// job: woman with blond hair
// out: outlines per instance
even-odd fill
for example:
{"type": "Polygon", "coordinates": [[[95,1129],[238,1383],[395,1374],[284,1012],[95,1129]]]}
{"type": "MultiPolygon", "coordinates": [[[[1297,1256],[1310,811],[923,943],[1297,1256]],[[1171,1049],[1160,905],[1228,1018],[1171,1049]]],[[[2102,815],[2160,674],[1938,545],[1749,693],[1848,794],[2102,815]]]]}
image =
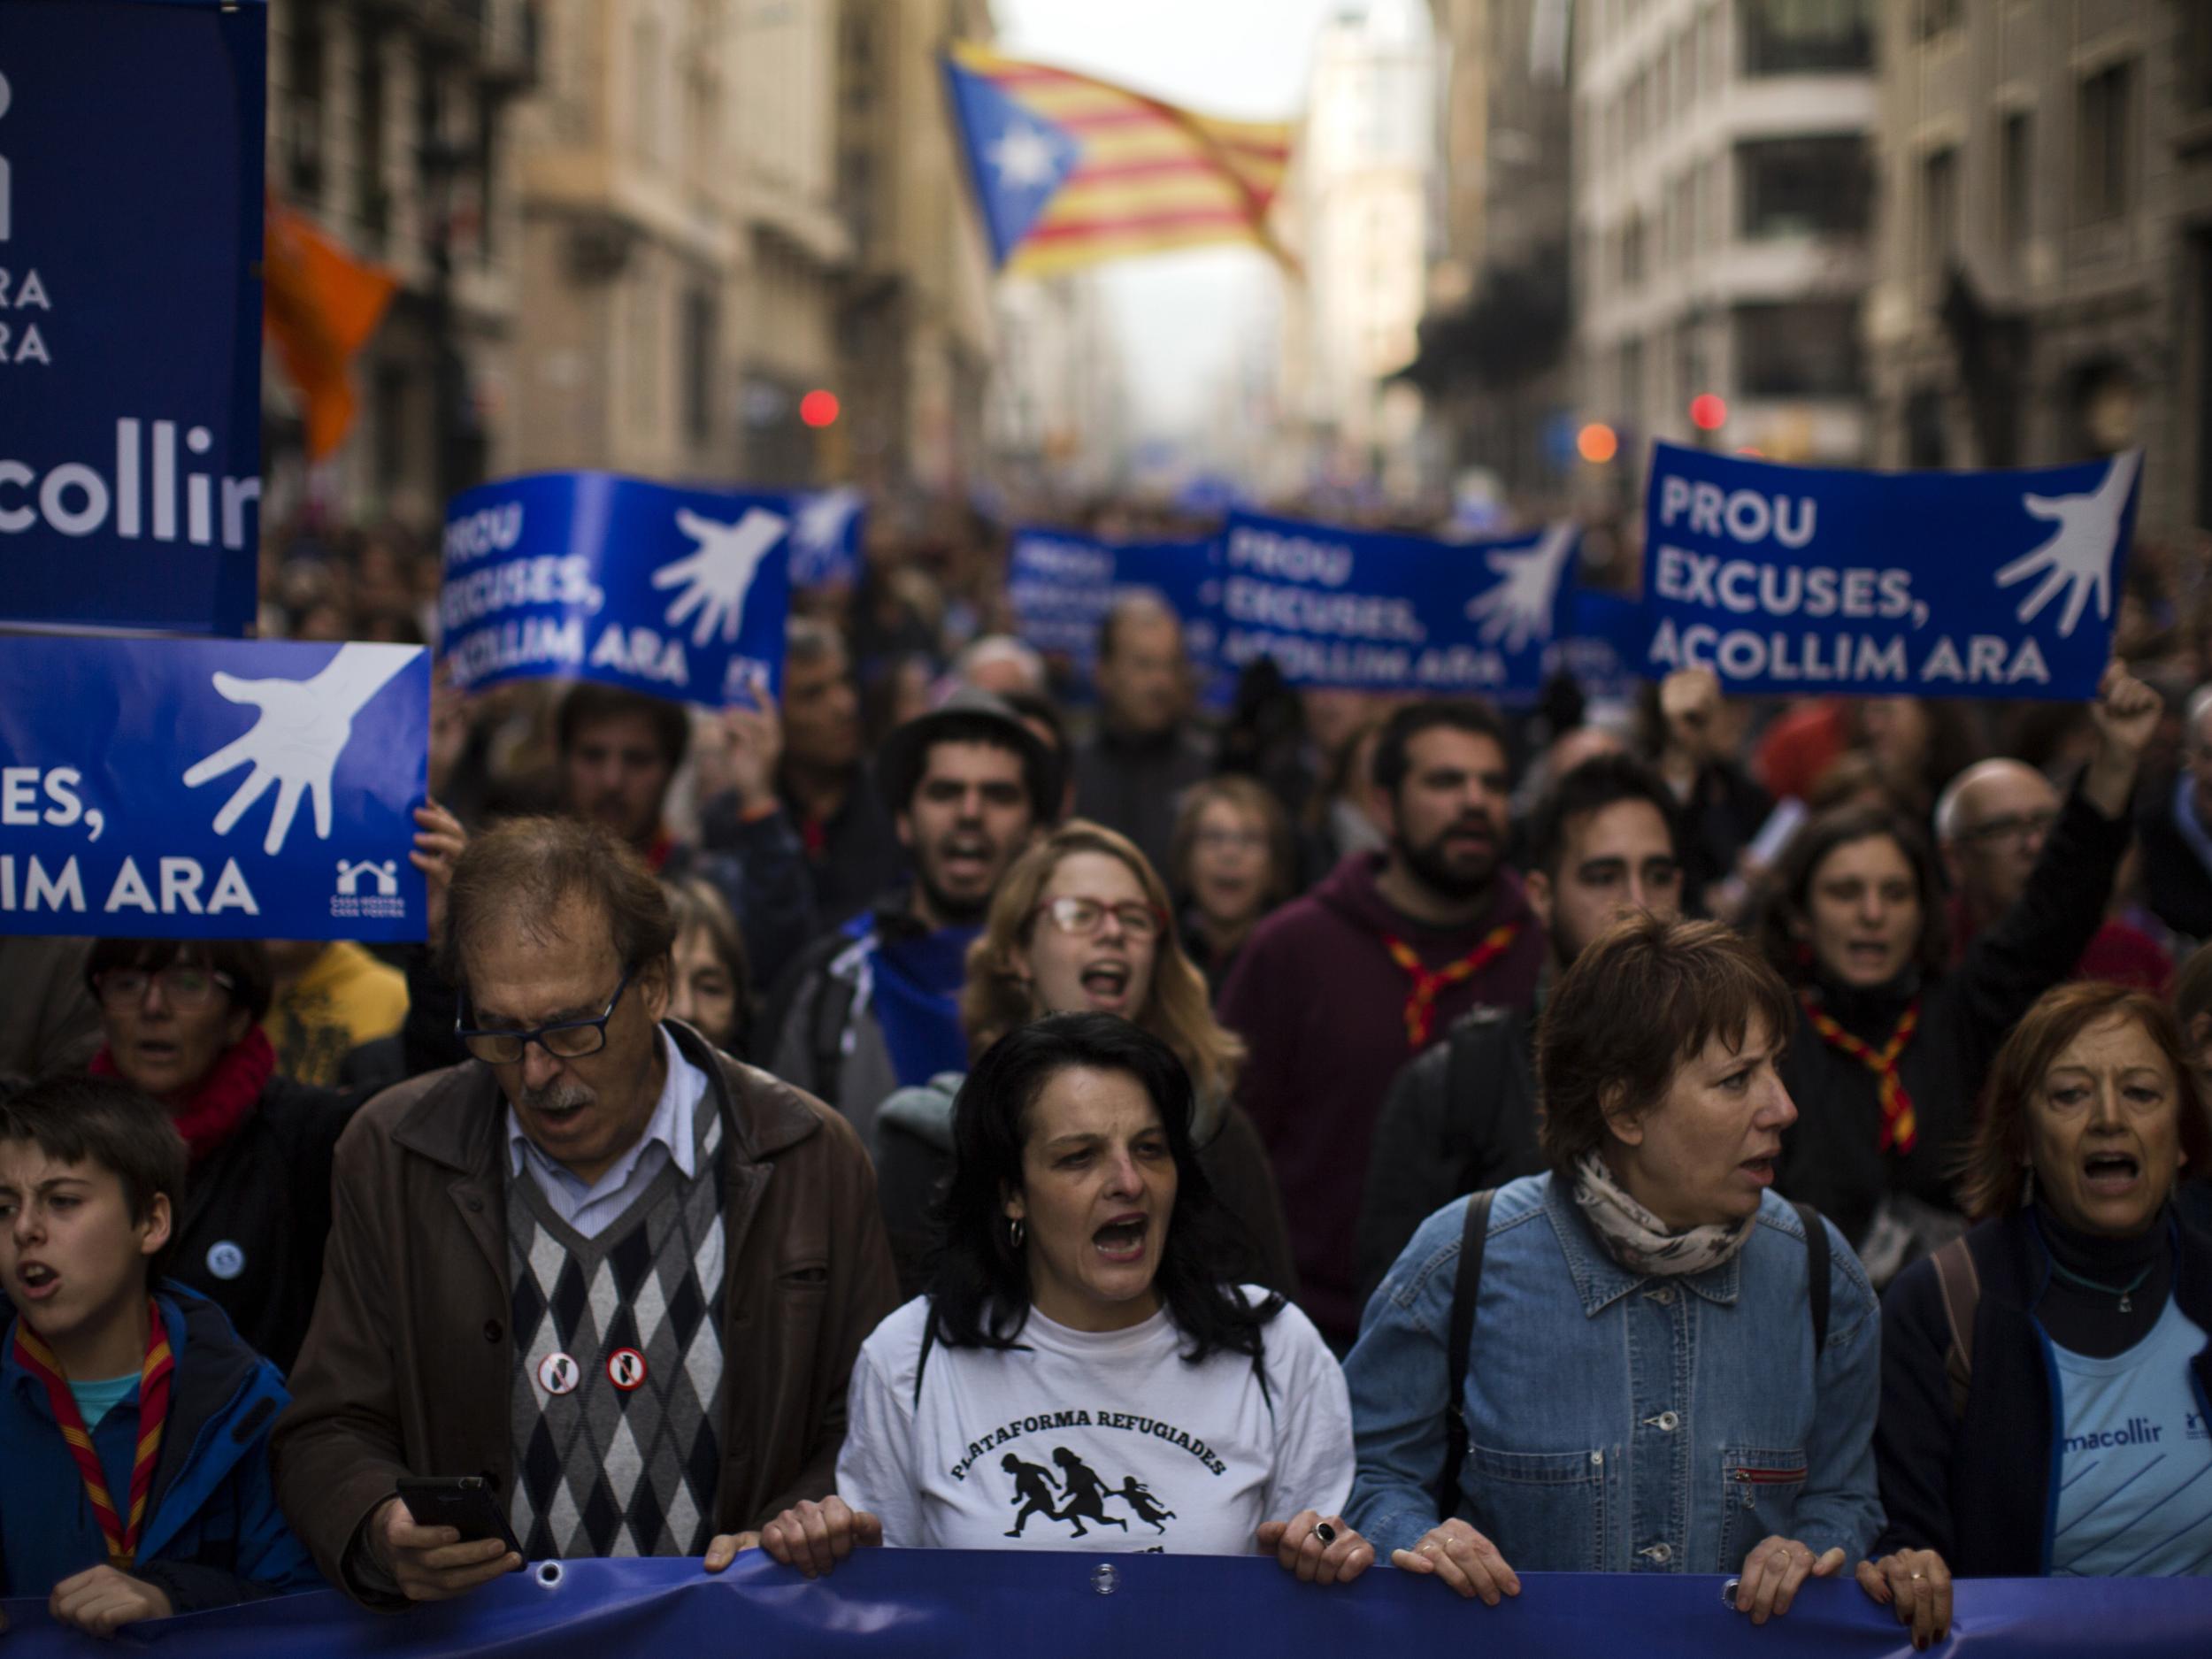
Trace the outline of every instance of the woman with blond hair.
{"type": "Polygon", "coordinates": [[[1252,777],[1226,774],[1202,781],[1186,791],[1178,810],[1170,858],[1171,880],[1187,905],[1182,916],[1184,946],[1204,977],[1210,994],[1217,994],[1245,941],[1261,919],[1292,895],[1298,872],[1296,846],[1288,817],[1276,797],[1252,777]]]}
{"type": "MultiPolygon", "coordinates": [[[[1102,826],[1079,818],[1065,824],[1022,856],[1000,883],[982,934],[970,949],[960,1012],[972,1056],[979,1056],[1008,1032],[1052,1012],[1097,1011],[1127,1019],[1165,1041],[1190,1074],[1194,1101],[1193,1143],[1224,1206],[1250,1240],[1250,1260],[1220,1268],[1290,1295],[1296,1289],[1286,1232],[1271,1165],[1251,1120],[1233,1100],[1242,1042],[1214,1020],[1203,979],[1178,940],[1165,885],[1133,842],[1102,826]]],[[[890,1095],[879,1115],[877,1159],[879,1191],[903,1291],[918,1292],[935,1240],[935,1200],[952,1168],[952,1103],[964,1076],[949,1072],[890,1095]]]]}

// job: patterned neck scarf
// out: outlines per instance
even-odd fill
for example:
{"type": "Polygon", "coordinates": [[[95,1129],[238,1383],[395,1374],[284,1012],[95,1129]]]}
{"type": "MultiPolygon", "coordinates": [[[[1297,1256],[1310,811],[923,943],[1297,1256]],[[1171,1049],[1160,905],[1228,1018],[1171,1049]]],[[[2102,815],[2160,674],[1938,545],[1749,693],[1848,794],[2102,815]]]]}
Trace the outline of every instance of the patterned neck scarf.
{"type": "Polygon", "coordinates": [[[1916,1143],[1916,1118],[1913,1101],[1902,1083],[1898,1064],[1917,1028],[1921,1003],[1916,996],[1909,1002],[1885,1046],[1878,1051],[1845,1028],[1826,1012],[1809,990],[1800,990],[1800,1002],[1815,1031],[1832,1047],[1858,1061],[1876,1076],[1882,1120],[1879,1149],[1909,1155],[1916,1143]]]}
{"type": "Polygon", "coordinates": [[[26,1371],[43,1382],[50,1408],[74,1460],[104,1540],[111,1566],[127,1573],[134,1564],[165,1423],[174,1361],[158,1306],[148,1298],[149,1339],[140,1377],[139,1432],[130,1479],[127,1518],[119,1515],[109,1493],[98,1454],[67,1380],[49,1346],[19,1317],[15,1323],[14,1357],[26,1371]]]}
{"type": "Polygon", "coordinates": [[[1436,999],[1446,987],[1470,979],[1508,949],[1519,932],[1518,924],[1508,923],[1496,927],[1467,956],[1437,970],[1429,970],[1410,946],[1394,936],[1385,935],[1383,942],[1393,961],[1410,977],[1413,984],[1403,1012],[1410,1047],[1417,1049],[1426,1044],[1433,1029],[1436,999]]]}
{"type": "Polygon", "coordinates": [[[1733,1224],[1712,1224],[1675,1231],[1626,1192],[1611,1172],[1600,1151],[1584,1153],[1575,1166],[1574,1200],[1615,1262],[1631,1272],[1671,1277],[1697,1274],[1724,1264],[1744,1247],[1755,1220],[1755,1211],[1733,1224]]]}

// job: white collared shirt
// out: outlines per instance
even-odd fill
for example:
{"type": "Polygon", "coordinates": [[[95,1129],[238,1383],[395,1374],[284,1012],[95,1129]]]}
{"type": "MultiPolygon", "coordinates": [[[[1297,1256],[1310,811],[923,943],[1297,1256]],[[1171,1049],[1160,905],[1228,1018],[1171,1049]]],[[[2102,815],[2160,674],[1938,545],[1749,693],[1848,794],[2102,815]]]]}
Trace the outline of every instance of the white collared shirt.
{"type": "Polygon", "coordinates": [[[588,1185],[530,1141],[511,1103],[506,1113],[511,1177],[526,1171],[558,1216],[584,1238],[593,1238],[622,1216],[672,1160],[686,1180],[695,1173],[697,1113],[709,1091],[706,1075],[685,1058],[674,1041],[661,1030],[655,1035],[667,1063],[664,1087],[641,1135],[596,1181],[588,1185]]]}

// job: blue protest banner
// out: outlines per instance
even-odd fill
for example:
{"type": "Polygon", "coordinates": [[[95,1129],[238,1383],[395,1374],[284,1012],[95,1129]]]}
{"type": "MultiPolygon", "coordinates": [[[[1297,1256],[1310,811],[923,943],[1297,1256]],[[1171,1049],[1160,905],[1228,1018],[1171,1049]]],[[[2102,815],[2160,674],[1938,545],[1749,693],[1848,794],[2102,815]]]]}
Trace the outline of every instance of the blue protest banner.
{"type": "Polygon", "coordinates": [[[1010,555],[1008,592],[1021,636],[1039,650],[1068,658],[1077,684],[1087,692],[1094,680],[1099,628],[1118,597],[1148,589],[1162,598],[1182,618],[1187,649],[1203,703],[1225,706],[1233,688],[1234,675],[1224,672],[1218,656],[1219,546],[1215,539],[1111,542],[1067,533],[1031,528],[1017,533],[1010,555]]]}
{"type": "Polygon", "coordinates": [[[1579,534],[1565,523],[1503,539],[1448,543],[1425,538],[1234,513],[1225,531],[1222,580],[1223,661],[1235,671],[1263,656],[1273,657],[1289,684],[1425,693],[1531,694],[1541,687],[1545,649],[1561,630],[1579,534]]]}
{"type": "Polygon", "coordinates": [[[254,618],[257,541],[265,5],[204,0],[9,0],[0,37],[0,534],[10,554],[0,619],[10,624],[244,634],[254,618]]]}
{"type": "Polygon", "coordinates": [[[861,572],[865,519],[864,498],[858,488],[850,486],[792,496],[788,503],[793,523],[790,534],[789,580],[793,591],[856,584],[861,572]]]}
{"type": "Polygon", "coordinates": [[[419,940],[425,936],[424,881],[410,863],[414,809],[426,800],[430,672],[427,653],[410,646],[22,636],[0,649],[0,933],[122,937],[419,940]]]}
{"type": "Polygon", "coordinates": [[[1601,590],[1578,588],[1570,598],[1571,618],[1564,637],[1555,641],[1547,660],[1548,673],[1565,673],[1574,679],[1586,698],[1594,701],[1629,702],[1638,697],[1643,680],[1637,668],[1646,653],[1651,626],[1641,604],[1634,599],[1601,590]]]}
{"type": "Polygon", "coordinates": [[[679,701],[720,705],[745,697],[756,675],[780,692],[789,594],[789,504],[784,496],[675,488],[597,472],[539,474],[489,484],[459,495],[448,508],[441,602],[442,651],[456,686],[464,689],[517,679],[572,675],[679,701]]]}
{"type": "MultiPolygon", "coordinates": [[[[1786,1614],[1760,1627],[1724,1602],[1721,1578],[1683,1574],[1521,1574],[1521,1593],[1494,1609],[1454,1594],[1435,1580],[1379,1566],[1348,1586],[1302,1586],[1270,1559],[1055,1551],[993,1552],[858,1549],[828,1578],[810,1582],[753,1551],[713,1577],[693,1561],[663,1559],[547,1563],[491,1582],[457,1600],[416,1604],[403,1619],[363,1611],[329,1590],[268,1600],[126,1629],[121,1640],[156,1644],[164,1659],[367,1659],[371,1655],[530,1655],[531,1659],[603,1659],[606,1655],[725,1653],[741,1631],[743,1653],[763,1659],[978,1659],[1007,1653],[1060,1659],[1210,1659],[1225,1653],[1277,1655],[1479,1653],[1491,1659],[1912,1659],[1911,1632],[1846,1578],[1808,1580],[1786,1614]]],[[[1952,1636],[1930,1653],[2001,1659],[2201,1659],[2212,1611],[2212,1580],[2120,1579],[1960,1580],[1955,1590],[1952,1636]]],[[[53,1624],[42,1597],[6,1601],[9,1659],[91,1659],[115,1646],[53,1624]]]]}
{"type": "Polygon", "coordinates": [[[1710,667],[1730,691],[2085,700],[2093,696],[2110,648],[2113,609],[2136,512],[2140,451],[2078,465],[2010,472],[1886,473],[1791,467],[1657,444],[1646,503],[1645,599],[1653,624],[1643,666],[1655,678],[1678,666],[1710,667]]]}

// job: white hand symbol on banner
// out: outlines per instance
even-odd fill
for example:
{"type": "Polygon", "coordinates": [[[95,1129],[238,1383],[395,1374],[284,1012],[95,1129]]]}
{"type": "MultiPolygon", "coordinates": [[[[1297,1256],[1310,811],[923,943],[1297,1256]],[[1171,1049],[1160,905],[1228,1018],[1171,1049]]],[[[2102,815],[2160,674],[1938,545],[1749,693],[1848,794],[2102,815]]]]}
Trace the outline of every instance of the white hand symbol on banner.
{"type": "Polygon", "coordinates": [[[859,490],[847,487],[823,492],[806,501],[799,509],[792,532],[792,539],[803,551],[822,552],[834,549],[861,503],[859,490]]]}
{"type": "Polygon", "coordinates": [[[1486,556],[1487,567],[1502,580],[1467,603],[1466,617],[1482,623],[1479,636],[1486,644],[1503,642],[1506,650],[1518,651],[1537,638],[1548,639],[1552,633],[1554,603],[1559,579],[1578,537],[1575,526],[1568,522],[1549,526],[1533,547],[1523,551],[1494,551],[1486,556]]]}
{"type": "Polygon", "coordinates": [[[261,717],[247,733],[187,770],[181,781],[193,788],[250,763],[254,769],[218,813],[211,826],[224,836],[273,784],[280,787],[263,845],[267,855],[281,852],[303,793],[311,796],[317,836],[327,841],[332,828],[331,780],[336,763],[350,739],[353,718],[417,653],[414,647],[347,643],[322,671],[308,680],[246,680],[219,671],[212,676],[213,687],[227,701],[259,707],[261,717]]]}
{"type": "Polygon", "coordinates": [[[682,508],[676,512],[677,526],[700,546],[697,552],[657,569],[650,581],[657,589],[689,584],[665,611],[665,622],[675,626],[697,612],[691,642],[703,648],[719,626],[724,641],[735,641],[741,631],[747,595],[764,556],[781,541],[787,524],[783,516],[752,507],[733,526],[717,523],[682,508]]]}
{"type": "Polygon", "coordinates": [[[2115,457],[2103,480],[2093,494],[2051,497],[2032,494],[2024,495],[2023,504],[2028,514],[2059,526],[2042,544],[2001,568],[1993,580],[2000,588],[2013,587],[2041,571],[2044,580],[2022,601],[2015,614],[2020,623],[2031,622],[2063,588],[2070,588],[2058,630],[2062,638],[2072,635],[2090,595],[2095,595],[2100,619],[2110,616],[2110,572],[2119,541],[2120,525],[2141,459],[2139,449],[2115,457]]]}

